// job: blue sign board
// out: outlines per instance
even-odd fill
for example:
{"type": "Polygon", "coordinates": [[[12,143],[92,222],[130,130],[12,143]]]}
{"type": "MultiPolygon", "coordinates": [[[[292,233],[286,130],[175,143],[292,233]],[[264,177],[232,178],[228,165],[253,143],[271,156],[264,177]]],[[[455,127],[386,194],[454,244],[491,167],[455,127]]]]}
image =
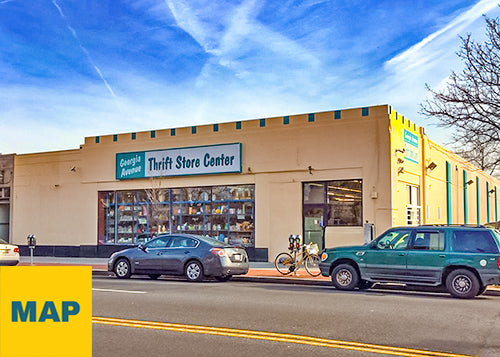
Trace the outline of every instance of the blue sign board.
{"type": "Polygon", "coordinates": [[[241,143],[234,143],[230,144],[225,144],[209,146],[202,146],[139,152],[119,153],[116,154],[116,179],[118,180],[155,177],[209,174],[230,173],[241,172],[241,143]]]}
{"type": "Polygon", "coordinates": [[[419,139],[417,135],[405,129],[404,131],[405,153],[405,159],[418,164],[419,162],[419,139]]]}

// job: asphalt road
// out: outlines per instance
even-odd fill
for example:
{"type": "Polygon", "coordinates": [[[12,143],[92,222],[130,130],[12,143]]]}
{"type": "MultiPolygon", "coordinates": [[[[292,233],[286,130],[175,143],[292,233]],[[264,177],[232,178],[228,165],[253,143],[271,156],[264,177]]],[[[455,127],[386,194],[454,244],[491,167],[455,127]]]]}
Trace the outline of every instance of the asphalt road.
{"type": "Polygon", "coordinates": [[[447,293],[430,293],[387,289],[347,292],[337,291],[330,287],[236,281],[223,283],[213,281],[194,283],[164,278],[154,281],[143,278],[124,280],[106,277],[93,277],[93,356],[292,356],[379,356],[383,355],[412,356],[444,356],[436,352],[491,357],[500,356],[500,293],[496,292],[470,300],[453,299],[447,293]],[[425,354],[422,350],[432,351],[425,354]]]}

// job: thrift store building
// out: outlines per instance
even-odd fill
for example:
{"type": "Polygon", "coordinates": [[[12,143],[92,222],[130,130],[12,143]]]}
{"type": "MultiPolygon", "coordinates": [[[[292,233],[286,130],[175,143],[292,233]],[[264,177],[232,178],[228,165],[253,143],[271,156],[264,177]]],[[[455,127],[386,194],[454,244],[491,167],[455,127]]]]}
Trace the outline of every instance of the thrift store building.
{"type": "Polygon", "coordinates": [[[36,255],[106,256],[125,245],[138,244],[161,232],[185,232],[210,235],[246,247],[252,260],[272,261],[275,255],[286,248],[289,234],[301,234],[306,242],[315,241],[322,247],[364,243],[366,223],[372,224],[376,236],[391,226],[421,224],[484,223],[498,220],[498,195],[499,181],[429,139],[423,129],[385,105],[370,107],[196,126],[88,137],[79,149],[44,153],[0,156],[0,235],[25,249],[27,235],[37,235],[36,255]]]}

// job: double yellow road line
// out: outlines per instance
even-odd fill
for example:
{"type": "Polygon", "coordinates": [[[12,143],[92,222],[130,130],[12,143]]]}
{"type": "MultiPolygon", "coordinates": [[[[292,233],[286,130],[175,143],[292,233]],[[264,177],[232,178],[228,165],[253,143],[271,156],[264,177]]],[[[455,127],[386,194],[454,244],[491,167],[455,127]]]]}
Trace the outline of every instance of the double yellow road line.
{"type": "Polygon", "coordinates": [[[373,344],[353,342],[320,338],[308,336],[290,334],[227,328],[159,322],[146,321],[103,317],[98,317],[94,316],[91,321],[95,324],[150,329],[213,335],[235,337],[259,340],[300,344],[305,345],[358,351],[398,356],[419,357],[472,357],[465,355],[442,352],[387,346],[373,344]]]}

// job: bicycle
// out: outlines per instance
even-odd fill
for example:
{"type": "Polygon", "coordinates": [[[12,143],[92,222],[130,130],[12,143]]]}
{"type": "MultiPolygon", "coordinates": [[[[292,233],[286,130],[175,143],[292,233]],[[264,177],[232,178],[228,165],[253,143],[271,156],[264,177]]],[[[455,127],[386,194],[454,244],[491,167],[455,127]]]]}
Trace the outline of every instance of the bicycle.
{"type": "Polygon", "coordinates": [[[319,265],[320,261],[318,244],[310,242],[310,243],[300,246],[296,249],[292,249],[292,254],[285,252],[279,253],[276,258],[274,263],[276,268],[281,274],[286,275],[290,274],[294,271],[295,275],[297,271],[303,264],[308,274],[315,277],[320,275],[319,265]]]}

